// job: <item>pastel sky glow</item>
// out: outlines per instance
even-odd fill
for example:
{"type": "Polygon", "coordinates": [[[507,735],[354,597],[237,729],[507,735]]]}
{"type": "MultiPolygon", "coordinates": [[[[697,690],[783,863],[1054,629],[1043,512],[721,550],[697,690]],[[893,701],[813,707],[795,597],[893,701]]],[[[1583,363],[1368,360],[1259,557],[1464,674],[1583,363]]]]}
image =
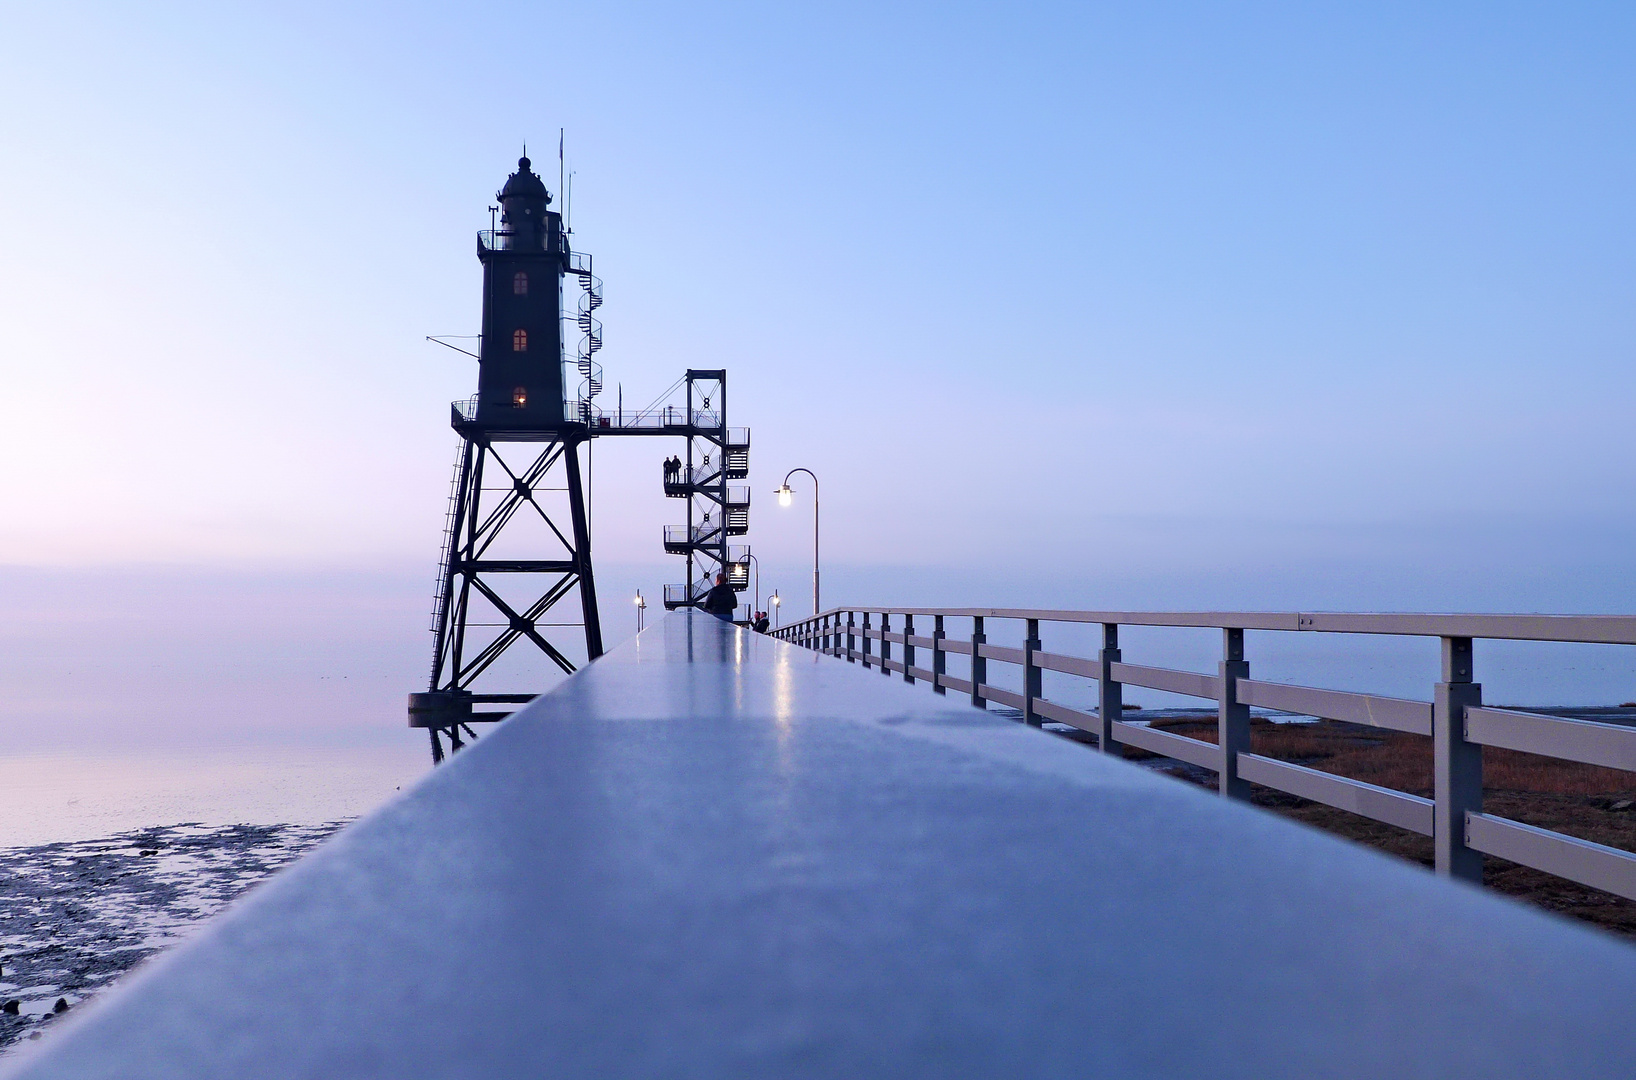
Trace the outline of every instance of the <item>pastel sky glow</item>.
{"type": "MultiPolygon", "coordinates": [[[[472,236],[524,143],[554,189],[558,130],[566,127],[575,238],[606,282],[607,392],[643,405],[691,365],[730,370],[733,423],[752,426],[753,544],[768,588],[805,596],[810,505],[778,511],[771,488],[795,465],[821,475],[832,601],[1636,611],[1631,581],[1636,244],[1636,8],[1618,3],[685,4],[319,4],[13,4],[1,16],[0,300],[6,421],[0,428],[0,559],[16,581],[56,574],[311,574],[391,610],[410,613],[402,641],[376,619],[388,654],[420,657],[454,443],[446,406],[475,387],[475,365],[423,337],[476,332],[481,297],[472,236]]],[[[609,625],[627,634],[629,592],[683,576],[661,549],[660,443],[607,441],[596,450],[596,541],[609,625]]]]}

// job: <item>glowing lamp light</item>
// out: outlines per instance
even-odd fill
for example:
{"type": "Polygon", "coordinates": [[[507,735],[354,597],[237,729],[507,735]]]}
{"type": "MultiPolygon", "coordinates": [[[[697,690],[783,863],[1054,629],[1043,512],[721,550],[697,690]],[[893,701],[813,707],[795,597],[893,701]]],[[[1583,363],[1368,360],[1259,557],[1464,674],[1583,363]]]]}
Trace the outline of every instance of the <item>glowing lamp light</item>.
{"type": "Polygon", "coordinates": [[[779,505],[783,507],[789,507],[792,503],[793,493],[791,488],[786,484],[776,489],[775,493],[778,497],[779,505]]]}

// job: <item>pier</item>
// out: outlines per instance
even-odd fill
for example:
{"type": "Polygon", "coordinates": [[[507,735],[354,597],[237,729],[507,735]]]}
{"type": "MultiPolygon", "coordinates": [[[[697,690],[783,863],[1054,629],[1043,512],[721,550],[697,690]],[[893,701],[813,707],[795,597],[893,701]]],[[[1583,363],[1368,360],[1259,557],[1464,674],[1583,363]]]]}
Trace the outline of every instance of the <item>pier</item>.
{"type": "MultiPolygon", "coordinates": [[[[862,622],[859,608],[781,630],[810,649],[691,611],[675,611],[531,703],[230,912],[193,941],[86,1009],[36,1057],[16,1061],[13,1078],[594,1076],[1627,1077],[1636,1061],[1636,950],[1613,938],[1416,868],[972,706],[1005,693],[985,679],[942,674],[944,697],[920,686],[959,645],[944,627],[862,622]]],[[[1464,690],[1441,692],[1424,715],[1433,726],[1459,702],[1478,722],[1465,739],[1524,739],[1534,721],[1486,720],[1464,690]]],[[[1265,691],[1233,667],[1187,685],[1227,696],[1225,725],[1265,691]]],[[[1106,685],[1181,681],[1104,654],[1106,685]]],[[[1068,665],[1036,635],[1020,658],[975,645],[976,660],[1068,665]]],[[[1470,639],[1498,632],[1499,624],[1428,622],[1396,629],[1470,639]]],[[[1418,725],[1421,712],[1387,704],[1375,716],[1418,725]]],[[[960,618],[1061,617],[968,609],[960,618]]],[[[1532,635],[1565,623],[1509,624],[1532,635]]],[[[1258,781],[1241,749],[1237,778],[1258,781]]],[[[1494,845],[1479,829],[1463,849],[1494,845]]]]}

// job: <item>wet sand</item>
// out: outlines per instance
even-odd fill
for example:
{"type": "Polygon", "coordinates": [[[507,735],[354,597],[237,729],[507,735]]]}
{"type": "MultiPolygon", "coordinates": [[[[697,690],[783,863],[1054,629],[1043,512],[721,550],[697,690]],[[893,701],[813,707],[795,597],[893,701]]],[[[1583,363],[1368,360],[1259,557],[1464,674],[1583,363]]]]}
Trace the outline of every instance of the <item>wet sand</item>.
{"type": "Polygon", "coordinates": [[[180,825],[133,830],[102,839],[65,841],[0,850],[0,1050],[26,1038],[39,1038],[55,1020],[135,966],[185,937],[203,920],[335,832],[344,821],[311,825],[233,826],[180,825]]]}

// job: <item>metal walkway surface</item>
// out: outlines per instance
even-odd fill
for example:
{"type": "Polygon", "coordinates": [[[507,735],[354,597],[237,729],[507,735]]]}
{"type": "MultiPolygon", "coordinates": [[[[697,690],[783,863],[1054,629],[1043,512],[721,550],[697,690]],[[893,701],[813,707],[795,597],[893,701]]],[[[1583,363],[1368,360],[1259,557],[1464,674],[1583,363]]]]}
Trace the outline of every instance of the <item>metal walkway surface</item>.
{"type": "Polygon", "coordinates": [[[536,700],[415,787],[237,905],[195,939],[84,1011],[11,1068],[15,1077],[1340,1077],[1628,1077],[1636,1073],[1636,948],[962,704],[692,612],[677,612],[536,700]]]}

